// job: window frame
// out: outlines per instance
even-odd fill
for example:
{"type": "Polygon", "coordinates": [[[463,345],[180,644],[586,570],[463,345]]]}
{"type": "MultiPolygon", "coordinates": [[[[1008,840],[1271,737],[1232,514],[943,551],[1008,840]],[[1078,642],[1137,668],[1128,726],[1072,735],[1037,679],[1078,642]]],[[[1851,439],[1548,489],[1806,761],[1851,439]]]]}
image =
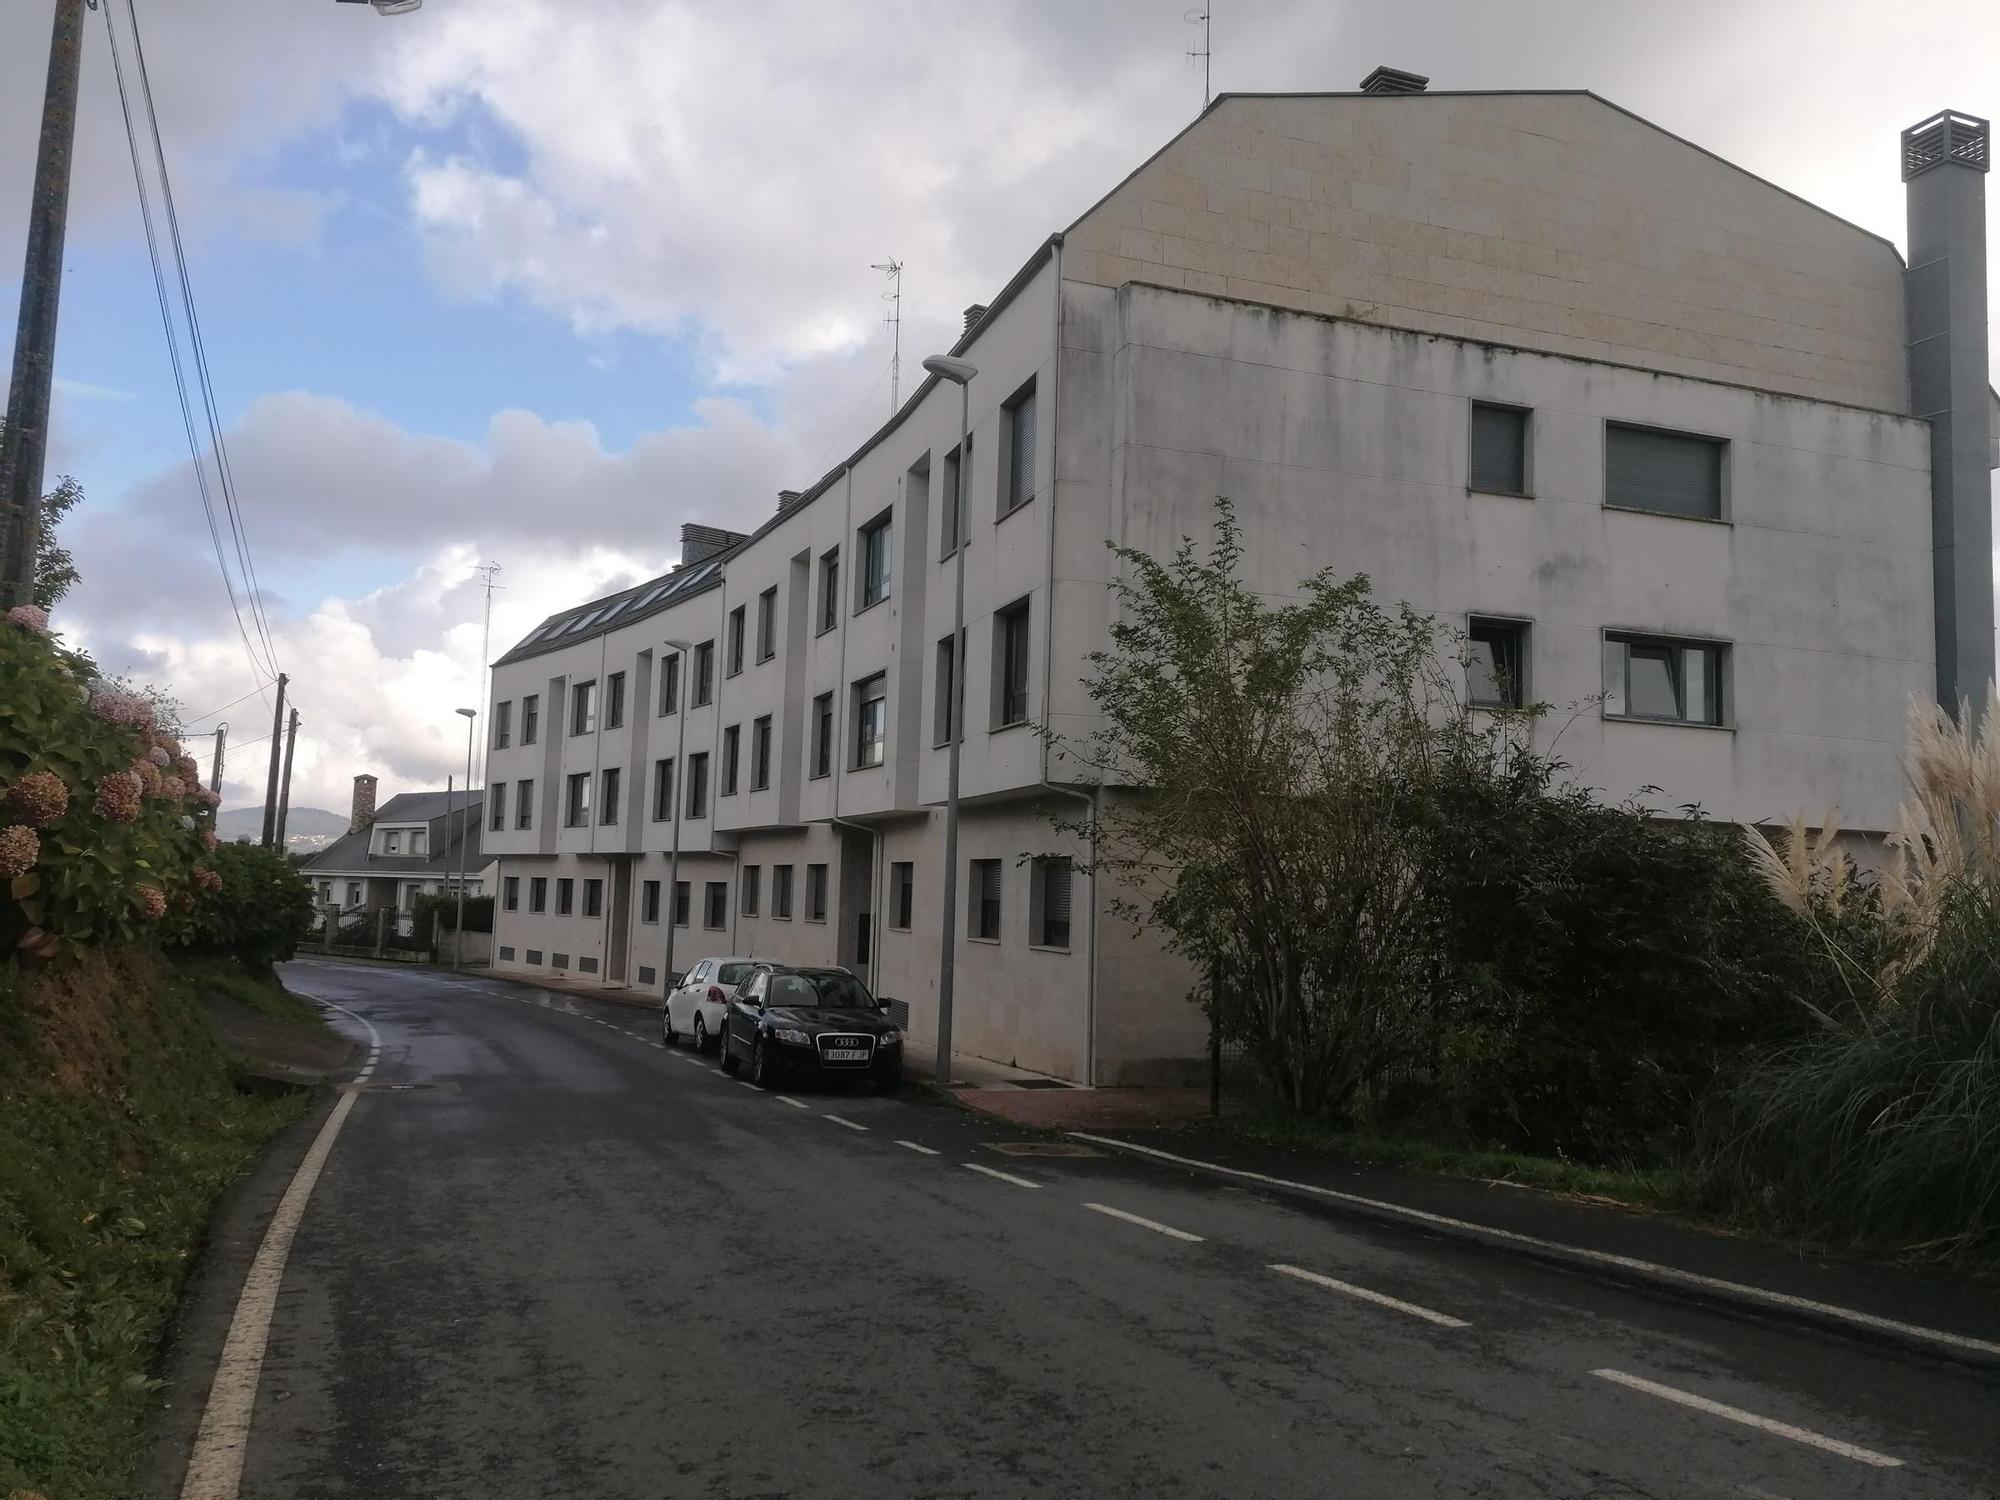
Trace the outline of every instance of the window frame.
{"type": "Polygon", "coordinates": [[[807,870],[804,921],[824,924],[828,919],[829,895],[829,865],[822,862],[810,862],[805,866],[807,870]]]}
{"type": "Polygon", "coordinates": [[[571,684],[569,730],[570,737],[579,737],[595,732],[597,725],[597,682],[595,678],[583,682],[571,684]]]}
{"type": "Polygon", "coordinates": [[[893,586],[893,530],[894,510],[892,505],[856,529],[857,566],[855,573],[856,603],[852,612],[856,616],[888,600],[893,586]]]}
{"type": "Polygon", "coordinates": [[[494,704],[491,748],[497,750],[510,748],[512,721],[512,700],[504,700],[494,704]]]}
{"type": "Polygon", "coordinates": [[[1033,653],[1031,596],[1024,596],[993,613],[993,682],[990,729],[995,733],[1030,723],[1033,653]],[[1008,697],[1013,688],[1009,668],[1013,660],[1014,631],[1017,621],[1020,628],[1020,714],[1014,717],[1008,717],[1008,697]]]}
{"type": "Polygon", "coordinates": [[[1004,926],[1004,875],[1003,860],[992,858],[970,859],[967,891],[966,936],[968,941],[998,944],[1001,940],[1004,926]],[[990,872],[994,891],[991,900],[991,931],[986,930],[987,896],[984,881],[990,872]]]}
{"type": "Polygon", "coordinates": [[[1731,440],[1713,434],[1607,418],[1602,425],[1600,482],[1602,509],[1622,512],[1726,525],[1732,523],[1731,486],[1731,440]],[[1676,510],[1625,503],[1611,498],[1611,458],[1614,434],[1620,432],[1678,440],[1702,445],[1714,451],[1716,471],[1716,512],[1712,515],[1686,510],[1676,510]]]}
{"type": "Polygon", "coordinates": [[[1720,640],[1609,627],[1601,634],[1601,653],[1605,665],[1599,681],[1602,690],[1601,717],[1606,721],[1707,729],[1733,730],[1731,692],[1732,643],[1720,640]],[[1631,648],[1635,646],[1651,651],[1672,651],[1680,654],[1668,666],[1670,684],[1680,709],[1678,717],[1632,712],[1629,707],[1632,695],[1631,648]],[[1712,711],[1714,718],[1686,717],[1688,689],[1686,659],[1688,652],[1700,652],[1705,658],[1703,693],[1705,709],[1712,711]],[[1613,694],[1606,682],[1609,675],[1609,658],[1613,647],[1624,647],[1623,679],[1617,696],[1622,707],[1612,709],[1613,694]]]}
{"type": "Polygon", "coordinates": [[[940,562],[948,560],[956,554],[967,533],[970,508],[970,478],[964,471],[969,467],[974,449],[974,434],[966,433],[962,447],[955,447],[943,457],[940,467],[950,483],[941,490],[939,508],[940,562]]]}
{"type": "Polygon", "coordinates": [[[1512,701],[1480,698],[1474,688],[1472,663],[1467,661],[1465,688],[1467,706],[1478,710],[1498,712],[1519,711],[1530,701],[1532,622],[1524,618],[1489,614],[1475,614],[1468,617],[1467,626],[1468,652],[1482,630],[1512,637],[1515,658],[1511,683],[1512,701]]]}
{"type": "Polygon", "coordinates": [[[490,806],[488,812],[488,832],[504,832],[506,828],[506,792],[507,784],[504,780],[491,783],[488,794],[490,806]]]}
{"type": "Polygon", "coordinates": [[[640,922],[644,925],[658,925],[660,918],[661,882],[656,879],[641,881],[641,909],[640,922]]]}
{"type": "Polygon", "coordinates": [[[815,696],[813,703],[813,722],[809,779],[821,779],[831,775],[831,745],[838,725],[833,710],[834,692],[829,691],[815,696]]]}
{"type": "Polygon", "coordinates": [[[1535,414],[1533,408],[1503,402],[1474,399],[1468,403],[1467,436],[1467,489],[1469,493],[1489,494],[1511,498],[1534,498],[1534,480],[1535,414]],[[1475,435],[1481,411],[1508,415],[1519,419],[1521,427],[1520,487],[1516,489],[1481,483],[1472,461],[1478,449],[1475,435]]]}
{"type": "Polygon", "coordinates": [[[700,707],[712,704],[714,697],[715,676],[714,671],[715,643],[712,638],[696,644],[694,648],[695,660],[690,707],[700,707]]]}
{"type": "Polygon", "coordinates": [[[1001,407],[1004,439],[997,489],[996,521],[1004,520],[1031,505],[1039,493],[1034,486],[1036,453],[1039,442],[1039,409],[1036,380],[1032,377],[1001,407]],[[1027,477],[1025,493],[1021,493],[1018,471],[1021,459],[1020,414],[1023,407],[1033,407],[1034,420],[1026,466],[1027,477]]]}
{"type": "Polygon", "coordinates": [[[889,930],[902,931],[912,930],[914,913],[914,861],[894,861],[891,865],[889,930]]]}
{"type": "Polygon", "coordinates": [[[608,731],[622,727],[625,713],[626,685],[626,672],[621,671],[610,674],[607,679],[602,728],[608,731]]]}
{"type": "Polygon", "coordinates": [[[961,666],[965,633],[961,630],[956,637],[949,635],[936,641],[934,649],[933,696],[933,748],[947,748],[952,740],[949,716],[956,714],[958,739],[962,744],[964,732],[964,686],[961,666]]]}
{"type": "Polygon", "coordinates": [[[510,875],[503,877],[502,908],[506,911],[519,911],[520,877],[510,875]]]}
{"type": "Polygon", "coordinates": [[[741,724],[733,724],[723,728],[721,754],[722,759],[719,797],[737,796],[739,784],[741,738],[741,724]]]}
{"type": "Polygon", "coordinates": [[[773,864],[772,899],[771,916],[773,920],[793,921],[794,913],[795,882],[794,877],[795,863],[773,864]]]}
{"type": "Polygon", "coordinates": [[[709,752],[699,752],[689,756],[689,775],[683,780],[686,791],[685,818],[690,821],[707,819],[710,804],[709,781],[709,752]]]}
{"type": "Polygon", "coordinates": [[[601,918],[603,914],[604,882],[602,877],[584,877],[583,882],[583,892],[582,915],[586,918],[601,918]]]}
{"type": "Polygon", "coordinates": [[[1053,952],[1071,952],[1073,943],[1074,860],[1069,855],[1036,856],[1030,863],[1030,902],[1029,923],[1030,947],[1053,952]],[[1063,928],[1060,942],[1050,937],[1047,880],[1059,870],[1065,879],[1063,928]]]}
{"type": "Polygon", "coordinates": [[[704,930],[725,930],[728,924],[728,885],[726,881],[706,881],[704,895],[704,930]]]}
{"type": "Polygon", "coordinates": [[[556,877],[556,914],[560,916],[574,916],[575,882],[574,877],[556,877]]]}
{"type": "Polygon", "coordinates": [[[855,771],[879,769],[886,765],[888,749],[887,675],[884,671],[874,673],[854,683],[851,690],[853,697],[853,734],[850,769],[855,771]],[[875,708],[876,735],[872,743],[866,737],[871,717],[870,708],[875,708]],[[875,759],[867,759],[866,755],[872,747],[875,759]]]}
{"type": "Polygon", "coordinates": [[[600,803],[597,816],[599,826],[615,826],[620,820],[620,805],[622,786],[622,767],[602,768],[599,795],[600,803]]]}
{"type": "Polygon", "coordinates": [[[691,880],[675,880],[672,898],[672,925],[678,928],[689,928],[691,923],[691,880]]]}
{"type": "Polygon", "coordinates": [[[673,757],[659,757],[654,760],[651,813],[650,821],[658,823],[671,822],[674,811],[674,794],[675,766],[673,757]]]}
{"type": "Polygon", "coordinates": [[[739,909],[741,915],[754,918],[760,916],[762,867],[758,865],[745,865],[739,871],[739,909]]]}
{"type": "Polygon", "coordinates": [[[671,716],[679,711],[679,690],[682,657],[686,654],[676,651],[663,656],[661,664],[661,678],[659,702],[656,717],[671,716]]]}
{"type": "Polygon", "coordinates": [[[593,773],[586,771],[568,774],[565,788],[564,823],[565,828],[584,828],[590,826],[593,773]]]}
{"type": "Polygon", "coordinates": [[[538,738],[540,694],[528,694],[523,696],[522,729],[521,743],[523,747],[535,744],[538,738]]]}
{"type": "Polygon", "coordinates": [[[516,796],[515,825],[516,831],[533,831],[533,792],[536,781],[532,778],[524,778],[516,781],[516,796]]]}
{"type": "Polygon", "coordinates": [[[750,779],[750,791],[767,791],[770,786],[773,727],[773,715],[767,714],[753,719],[750,779]]]}
{"type": "Polygon", "coordinates": [[[747,605],[738,605],[728,613],[726,633],[725,677],[732,678],[741,674],[744,668],[745,652],[745,639],[747,631],[747,605]]]}
{"type": "Polygon", "coordinates": [[[817,570],[817,580],[820,593],[816,635],[824,635],[839,627],[840,620],[840,548],[836,546],[819,556],[817,570]]]}
{"type": "Polygon", "coordinates": [[[777,614],[778,588],[774,585],[760,593],[758,600],[758,636],[756,661],[761,664],[774,658],[777,653],[777,614]]]}
{"type": "Polygon", "coordinates": [[[548,886],[548,877],[536,876],[529,878],[529,910],[531,914],[545,914],[547,910],[548,886]]]}

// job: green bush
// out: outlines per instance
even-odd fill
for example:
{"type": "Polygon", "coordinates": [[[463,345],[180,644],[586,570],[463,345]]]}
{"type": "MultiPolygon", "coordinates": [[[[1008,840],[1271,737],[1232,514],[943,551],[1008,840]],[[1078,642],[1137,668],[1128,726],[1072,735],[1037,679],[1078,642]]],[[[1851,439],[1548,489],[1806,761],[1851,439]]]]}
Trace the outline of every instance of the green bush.
{"type": "Polygon", "coordinates": [[[311,930],[313,911],[311,887],[285,852],[248,844],[224,844],[212,851],[210,865],[221,882],[175,929],[169,945],[201,953],[231,954],[253,973],[267,972],[272,964],[289,959],[311,930]]]}

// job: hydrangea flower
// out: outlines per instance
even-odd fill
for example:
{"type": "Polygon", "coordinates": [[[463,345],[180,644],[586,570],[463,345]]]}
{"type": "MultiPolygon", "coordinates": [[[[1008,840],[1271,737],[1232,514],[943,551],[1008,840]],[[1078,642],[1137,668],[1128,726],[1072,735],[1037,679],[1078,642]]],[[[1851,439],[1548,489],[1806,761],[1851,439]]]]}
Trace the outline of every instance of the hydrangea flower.
{"type": "Polygon", "coordinates": [[[201,836],[204,847],[209,850],[216,849],[218,842],[218,838],[213,828],[203,828],[201,836]]]}
{"type": "Polygon", "coordinates": [[[8,789],[4,799],[5,809],[21,822],[34,827],[45,826],[61,816],[67,808],[69,797],[68,788],[59,776],[47,771],[36,771],[23,776],[8,789]]]}
{"type": "Polygon", "coordinates": [[[199,786],[201,781],[199,766],[193,757],[181,753],[174,756],[172,762],[174,771],[192,786],[199,786]]]}
{"type": "Polygon", "coordinates": [[[43,635],[48,635],[48,615],[46,611],[34,605],[19,605],[8,610],[6,617],[9,622],[32,633],[43,635]]]}
{"type": "Polygon", "coordinates": [[[149,760],[141,759],[134,762],[130,768],[130,774],[137,778],[140,784],[142,795],[153,797],[161,795],[161,772],[149,760]]]}
{"type": "Polygon", "coordinates": [[[131,693],[100,685],[91,691],[88,703],[91,712],[108,723],[149,729],[154,719],[154,709],[145,699],[131,693]]]}
{"type": "Polygon", "coordinates": [[[130,823],[140,816],[143,786],[139,776],[132,771],[112,773],[99,783],[94,800],[94,810],[101,816],[113,822],[130,823]]]}
{"type": "Polygon", "coordinates": [[[193,872],[194,883],[202,890],[213,893],[223,890],[223,880],[219,873],[212,869],[198,866],[193,872]]]}
{"type": "Polygon", "coordinates": [[[162,745],[155,743],[146,753],[146,759],[159,768],[164,769],[169,765],[171,758],[166,748],[162,745]]]}
{"type": "Polygon", "coordinates": [[[170,774],[161,774],[158,778],[154,795],[170,800],[181,800],[188,796],[190,790],[186,782],[176,775],[170,774]]]}
{"type": "Polygon", "coordinates": [[[156,886],[140,886],[134,893],[134,902],[141,917],[147,920],[157,920],[165,915],[167,907],[166,894],[156,886]]]}
{"type": "Polygon", "coordinates": [[[218,792],[205,788],[197,787],[194,795],[196,800],[206,807],[212,808],[218,807],[222,799],[218,792]]]}
{"type": "Polygon", "coordinates": [[[23,825],[14,825],[0,830],[0,879],[11,879],[27,873],[35,864],[39,856],[39,837],[33,828],[23,825]]]}

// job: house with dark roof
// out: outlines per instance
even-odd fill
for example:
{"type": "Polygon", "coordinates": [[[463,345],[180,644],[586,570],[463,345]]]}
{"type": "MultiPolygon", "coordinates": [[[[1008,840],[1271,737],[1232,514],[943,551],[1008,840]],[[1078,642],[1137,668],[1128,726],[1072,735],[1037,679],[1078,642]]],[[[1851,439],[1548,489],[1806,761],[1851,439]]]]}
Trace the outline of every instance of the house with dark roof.
{"type": "Polygon", "coordinates": [[[390,908],[407,917],[418,895],[457,891],[463,869],[466,895],[477,896],[489,893],[491,857],[481,851],[482,792],[457,790],[401,793],[376,807],[376,777],[356,775],[349,830],[302,865],[319,906],[341,910],[390,908]]]}

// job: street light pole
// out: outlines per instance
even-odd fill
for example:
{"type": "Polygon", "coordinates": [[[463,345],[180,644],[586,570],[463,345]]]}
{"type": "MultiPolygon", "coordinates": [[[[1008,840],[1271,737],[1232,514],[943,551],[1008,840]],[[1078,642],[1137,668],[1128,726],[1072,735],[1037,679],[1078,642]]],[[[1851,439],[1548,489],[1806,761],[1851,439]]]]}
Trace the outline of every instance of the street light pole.
{"type": "Polygon", "coordinates": [[[671,992],[675,986],[674,959],[676,936],[678,865],[680,851],[681,815],[685,769],[685,740],[688,709],[685,676],[678,664],[686,661],[693,648],[690,642],[669,638],[662,644],[676,653],[676,712],[679,721],[676,752],[669,787],[673,807],[669,875],[667,888],[666,939],[663,992],[671,992]]]}
{"type": "Polygon", "coordinates": [[[948,688],[952,696],[946,708],[949,733],[944,862],[942,893],[944,911],[939,962],[936,1083],[948,1087],[952,1073],[952,1040],[957,921],[957,851],[959,816],[964,659],[964,586],[969,514],[966,498],[969,488],[969,382],[978,372],[970,362],[934,355],[922,361],[926,370],[959,386],[961,393],[961,436],[958,453],[953,526],[955,549],[952,676],[948,688]]]}
{"type": "Polygon", "coordinates": [[[466,882],[469,873],[467,864],[468,854],[471,778],[474,728],[477,710],[470,708],[460,708],[455,711],[467,720],[467,772],[463,794],[459,846],[459,873],[454,936],[454,967],[462,967],[463,939],[463,920],[466,882]]]}

